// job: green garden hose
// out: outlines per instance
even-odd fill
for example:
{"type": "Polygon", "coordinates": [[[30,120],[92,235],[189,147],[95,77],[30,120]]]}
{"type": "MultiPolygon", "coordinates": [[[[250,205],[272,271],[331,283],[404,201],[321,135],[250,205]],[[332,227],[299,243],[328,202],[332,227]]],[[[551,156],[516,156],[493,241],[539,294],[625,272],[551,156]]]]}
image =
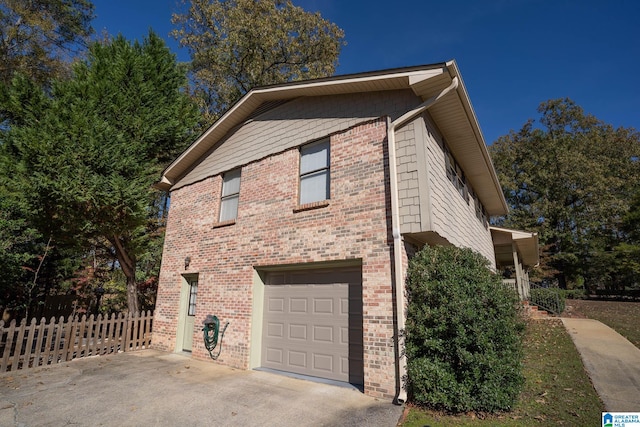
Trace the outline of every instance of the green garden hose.
{"type": "Polygon", "coordinates": [[[213,352],[218,343],[219,329],[220,324],[219,320],[216,316],[208,315],[203,322],[204,326],[202,330],[203,332],[203,337],[205,346],[209,352],[210,355],[213,360],[217,360],[221,352],[222,346],[222,341],[226,330],[229,324],[229,322],[226,323],[224,327],[220,333],[220,345],[217,354],[214,355],[213,352]]]}

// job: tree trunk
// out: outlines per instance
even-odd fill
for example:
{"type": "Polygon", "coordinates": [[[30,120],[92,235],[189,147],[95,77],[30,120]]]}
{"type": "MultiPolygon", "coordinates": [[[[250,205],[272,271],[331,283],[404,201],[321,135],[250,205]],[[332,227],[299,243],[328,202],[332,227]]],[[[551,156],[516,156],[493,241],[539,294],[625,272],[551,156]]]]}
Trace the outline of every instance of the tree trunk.
{"type": "Polygon", "coordinates": [[[127,304],[129,313],[139,313],[138,300],[138,296],[137,287],[135,279],[135,270],[132,277],[125,273],[126,277],[127,289],[127,304]]]}
{"type": "Polygon", "coordinates": [[[114,246],[117,258],[119,263],[126,278],[127,292],[127,305],[129,313],[138,313],[139,311],[137,286],[135,278],[136,266],[136,262],[135,257],[127,252],[122,236],[113,236],[110,240],[114,246]]]}

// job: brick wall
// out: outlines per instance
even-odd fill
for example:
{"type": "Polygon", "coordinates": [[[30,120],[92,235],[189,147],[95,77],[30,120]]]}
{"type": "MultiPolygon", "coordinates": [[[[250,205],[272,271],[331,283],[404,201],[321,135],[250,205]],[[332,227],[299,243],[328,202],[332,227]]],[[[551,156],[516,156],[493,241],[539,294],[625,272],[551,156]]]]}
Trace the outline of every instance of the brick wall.
{"type": "Polygon", "coordinates": [[[253,281],[255,268],[267,266],[361,259],[363,282],[363,316],[365,393],[376,397],[391,398],[395,391],[395,360],[393,342],[393,307],[388,179],[385,172],[388,159],[386,151],[386,120],[376,118],[331,135],[331,199],[326,207],[297,211],[299,150],[295,148],[243,165],[238,216],[235,224],[216,227],[222,176],[217,175],[183,187],[172,192],[154,323],[154,348],[172,352],[175,348],[182,275],[186,273],[199,273],[199,284],[192,357],[209,358],[199,332],[204,317],[211,312],[229,324],[219,362],[242,369],[249,368],[253,281]],[[187,255],[192,259],[189,268],[185,272],[184,259],[187,255]]]}

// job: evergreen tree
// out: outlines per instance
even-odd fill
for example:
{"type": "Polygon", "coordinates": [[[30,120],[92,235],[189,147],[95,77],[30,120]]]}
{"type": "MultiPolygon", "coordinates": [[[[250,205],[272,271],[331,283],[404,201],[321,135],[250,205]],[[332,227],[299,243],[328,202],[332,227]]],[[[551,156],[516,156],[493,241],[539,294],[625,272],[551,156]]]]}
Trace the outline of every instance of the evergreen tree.
{"type": "Polygon", "coordinates": [[[10,106],[10,128],[2,137],[0,156],[4,158],[2,174],[12,178],[5,184],[9,190],[23,194],[30,210],[29,219],[46,239],[50,238],[54,246],[71,244],[86,248],[99,244],[111,249],[127,281],[127,305],[131,312],[138,312],[138,297],[136,273],[139,260],[153,243],[150,230],[157,229],[162,220],[153,207],[159,198],[151,186],[166,163],[185,148],[198,117],[197,109],[184,92],[186,83],[185,70],[176,63],[175,57],[156,34],[151,31],[142,43],[131,43],[121,36],[105,42],[91,44],[87,59],[75,65],[72,79],[53,82],[50,92],[45,92],[25,76],[16,77],[4,95],[5,105],[10,106]]]}

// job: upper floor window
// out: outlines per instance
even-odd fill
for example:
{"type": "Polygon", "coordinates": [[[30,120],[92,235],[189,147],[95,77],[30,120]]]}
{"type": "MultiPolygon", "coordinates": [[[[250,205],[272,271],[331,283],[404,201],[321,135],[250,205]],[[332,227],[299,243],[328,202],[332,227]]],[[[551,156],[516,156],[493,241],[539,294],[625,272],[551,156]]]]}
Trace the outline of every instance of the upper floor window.
{"type": "Polygon", "coordinates": [[[221,200],[219,222],[234,220],[237,218],[241,175],[241,169],[239,168],[228,172],[223,175],[222,193],[221,200]]]}
{"type": "Polygon", "coordinates": [[[445,156],[445,164],[447,177],[451,181],[465,201],[469,204],[468,191],[464,174],[460,166],[455,160],[453,156],[446,146],[446,143],[444,152],[445,156]]]}
{"type": "Polygon", "coordinates": [[[330,198],[330,140],[324,140],[319,142],[314,143],[303,146],[300,150],[300,205],[326,200],[330,198]]]}
{"type": "Polygon", "coordinates": [[[479,198],[477,194],[471,191],[471,195],[474,202],[476,216],[481,223],[486,227],[488,222],[488,216],[484,207],[479,198]]]}

